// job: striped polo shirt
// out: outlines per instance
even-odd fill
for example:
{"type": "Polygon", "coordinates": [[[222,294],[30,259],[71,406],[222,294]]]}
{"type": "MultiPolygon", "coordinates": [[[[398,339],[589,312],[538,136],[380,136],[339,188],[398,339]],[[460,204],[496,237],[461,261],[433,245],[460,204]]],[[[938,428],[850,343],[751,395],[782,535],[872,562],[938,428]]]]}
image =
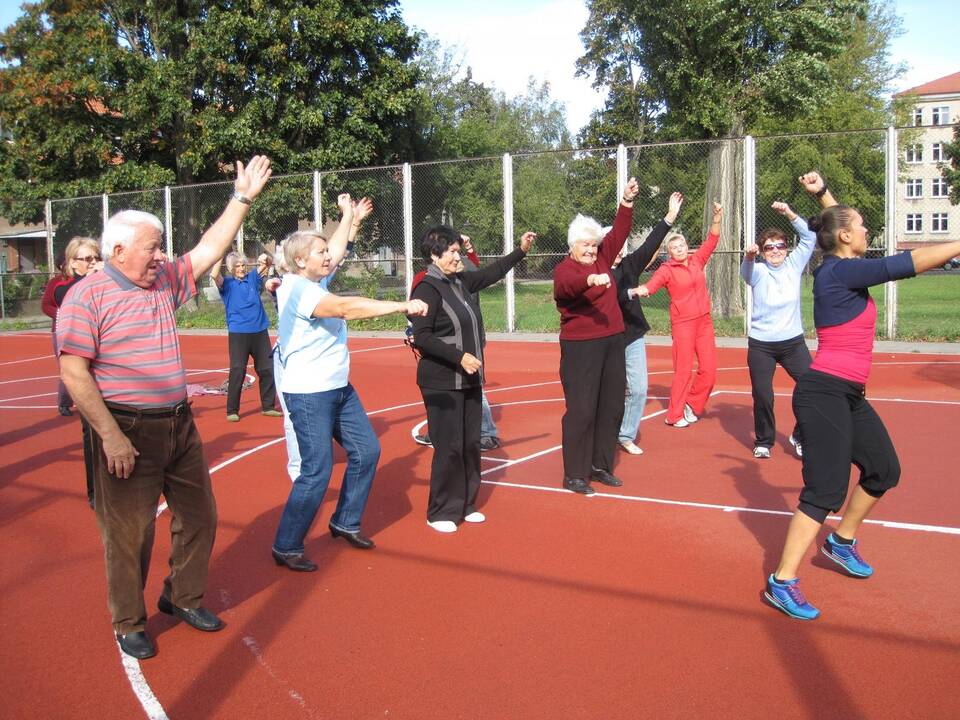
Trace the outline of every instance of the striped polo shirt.
{"type": "Polygon", "coordinates": [[[166,407],[175,405],[186,398],[186,379],[182,361],[174,313],[177,308],[197,293],[189,254],[164,264],[151,288],[141,288],[133,283],[109,262],[104,265],[104,271],[87,277],[73,288],[60,309],[57,335],[59,352],[89,358],[91,373],[104,400],[143,408],[166,407]]]}

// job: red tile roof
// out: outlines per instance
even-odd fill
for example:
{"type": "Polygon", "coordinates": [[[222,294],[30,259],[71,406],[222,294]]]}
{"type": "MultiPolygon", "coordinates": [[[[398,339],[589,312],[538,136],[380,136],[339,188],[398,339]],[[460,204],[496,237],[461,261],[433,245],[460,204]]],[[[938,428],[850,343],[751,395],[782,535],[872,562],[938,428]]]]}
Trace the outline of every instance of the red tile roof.
{"type": "Polygon", "coordinates": [[[930,95],[960,92],[960,72],[956,72],[942,77],[929,82],[903,91],[895,94],[895,98],[908,95],[930,95]]]}

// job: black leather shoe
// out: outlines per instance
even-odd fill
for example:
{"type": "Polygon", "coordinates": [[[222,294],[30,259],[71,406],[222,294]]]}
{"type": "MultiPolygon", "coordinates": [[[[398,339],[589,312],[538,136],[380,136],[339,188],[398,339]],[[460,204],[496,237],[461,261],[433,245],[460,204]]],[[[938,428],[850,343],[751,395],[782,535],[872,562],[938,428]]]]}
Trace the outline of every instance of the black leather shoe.
{"type": "Polygon", "coordinates": [[[175,605],[165,597],[161,596],[158,601],[158,608],[161,612],[178,617],[196,629],[207,632],[213,632],[221,630],[224,626],[222,621],[210,611],[203,607],[192,609],[181,608],[175,605]]]}
{"type": "Polygon", "coordinates": [[[61,416],[72,416],[73,414],[69,406],[59,406],[58,411],[61,416]]]}
{"type": "Polygon", "coordinates": [[[156,648],[148,635],[142,631],[128,633],[125,635],[116,634],[117,641],[124,653],[137,659],[144,659],[152,657],[157,653],[156,648]]]}
{"type": "Polygon", "coordinates": [[[623,485],[622,480],[618,478],[608,471],[603,469],[594,468],[591,473],[590,479],[611,487],[619,487],[623,485]]]}
{"type": "Polygon", "coordinates": [[[587,495],[591,495],[596,492],[589,484],[589,482],[581,478],[572,478],[564,477],[563,483],[563,487],[568,490],[577,493],[587,495]]]}
{"type": "Polygon", "coordinates": [[[354,547],[360,549],[371,549],[375,547],[374,541],[362,535],[358,532],[354,533],[342,531],[330,525],[329,530],[333,538],[342,537],[350,544],[354,547]]]}
{"type": "Polygon", "coordinates": [[[293,571],[300,572],[313,572],[317,570],[318,566],[307,559],[302,555],[296,555],[288,556],[280,554],[275,551],[271,551],[276,564],[279,566],[284,566],[293,571]]]}

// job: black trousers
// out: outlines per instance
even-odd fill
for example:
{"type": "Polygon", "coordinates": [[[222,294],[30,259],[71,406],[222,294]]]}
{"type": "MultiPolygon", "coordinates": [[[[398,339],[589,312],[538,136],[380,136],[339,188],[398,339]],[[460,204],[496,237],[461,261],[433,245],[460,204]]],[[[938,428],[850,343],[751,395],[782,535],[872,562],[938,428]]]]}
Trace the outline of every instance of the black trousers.
{"type": "Polygon", "coordinates": [[[877,498],[899,483],[901,468],[894,446],[882,421],[866,399],[864,386],[812,369],[798,381],[793,394],[793,409],[803,434],[803,489],[800,495],[799,509],[814,520],[822,523],[830,512],[836,512],[842,507],[848,491],[851,463],[860,469],[859,484],[867,494],[877,498]]]}
{"type": "MultiPolygon", "coordinates": [[[[766,342],[748,338],[748,352],[747,359],[752,389],[756,446],[769,448],[774,445],[776,433],[774,410],[774,399],[773,378],[777,364],[781,365],[795,382],[808,370],[812,361],[811,356],[802,335],[783,341],[766,342]]],[[[798,442],[802,442],[798,423],[794,428],[793,435],[798,442]]]]}
{"type": "Polygon", "coordinates": [[[227,399],[227,414],[239,413],[240,397],[245,376],[248,356],[253,358],[255,370],[258,376],[262,410],[270,410],[274,408],[276,397],[270,341],[268,331],[264,330],[257,333],[242,333],[228,332],[228,339],[230,366],[227,399]]]}
{"type": "Polygon", "coordinates": [[[480,440],[482,389],[478,387],[461,390],[440,390],[420,388],[427,414],[430,437],[434,449],[431,470],[429,499],[427,517],[430,522],[445,520],[460,522],[466,515],[475,511],[475,502],[481,485],[480,468],[480,440]]]}
{"type": "Polygon", "coordinates": [[[609,337],[577,341],[561,340],[560,376],[567,410],[562,419],[562,448],[565,477],[588,479],[593,467],[613,471],[619,429],[623,416],[626,385],[625,352],[623,334],[617,334],[609,337]]]}
{"type": "Polygon", "coordinates": [[[83,458],[86,480],[86,487],[88,503],[92,509],[95,505],[95,495],[94,491],[95,483],[94,461],[95,443],[93,436],[94,432],[92,428],[86,420],[81,417],[83,458]]]}

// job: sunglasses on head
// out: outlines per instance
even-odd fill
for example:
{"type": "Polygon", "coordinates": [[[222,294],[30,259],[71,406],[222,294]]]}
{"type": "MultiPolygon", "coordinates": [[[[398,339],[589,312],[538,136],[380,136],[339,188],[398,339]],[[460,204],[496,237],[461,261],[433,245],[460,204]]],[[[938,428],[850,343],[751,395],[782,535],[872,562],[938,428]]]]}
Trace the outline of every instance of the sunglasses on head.
{"type": "Polygon", "coordinates": [[[782,242],[773,243],[765,244],[763,248],[764,251],[779,250],[785,250],[787,247],[786,243],[782,242]]]}
{"type": "Polygon", "coordinates": [[[75,258],[76,260],[88,263],[96,262],[100,261],[101,258],[98,256],[89,255],[91,256],[79,256],[75,258]]]}

